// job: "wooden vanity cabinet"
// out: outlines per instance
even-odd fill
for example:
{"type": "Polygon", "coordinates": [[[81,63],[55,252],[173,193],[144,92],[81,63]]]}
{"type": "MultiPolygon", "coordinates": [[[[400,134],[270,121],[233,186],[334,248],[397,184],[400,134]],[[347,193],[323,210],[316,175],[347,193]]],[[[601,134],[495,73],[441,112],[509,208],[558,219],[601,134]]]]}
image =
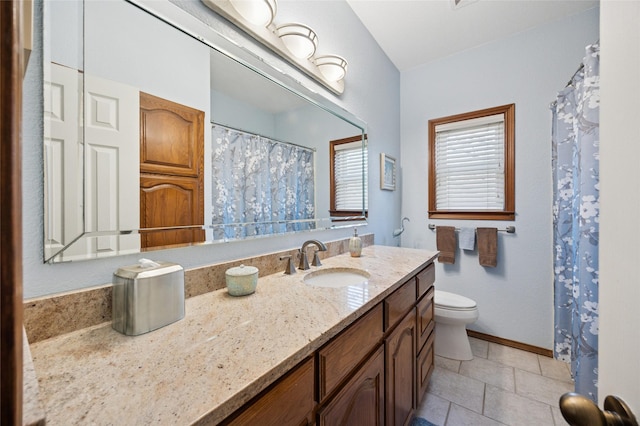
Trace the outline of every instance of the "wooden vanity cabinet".
{"type": "Polygon", "coordinates": [[[434,368],[434,357],[433,344],[435,336],[435,308],[434,299],[435,289],[434,285],[435,279],[435,266],[431,264],[416,275],[418,294],[417,295],[418,301],[416,307],[416,325],[417,329],[416,338],[416,367],[415,371],[416,377],[415,381],[416,385],[415,403],[417,407],[424,396],[426,392],[430,378],[434,368]]]}
{"type": "Polygon", "coordinates": [[[387,336],[385,340],[386,374],[386,425],[391,426],[409,425],[416,409],[425,393],[433,369],[434,307],[433,302],[435,274],[435,265],[430,264],[385,299],[385,329],[387,336]],[[398,325],[394,325],[401,317],[402,319],[398,325]]]}
{"type": "Polygon", "coordinates": [[[315,397],[315,369],[314,358],[312,357],[290,371],[273,386],[256,399],[250,402],[233,416],[221,424],[239,426],[270,425],[283,425],[300,426],[313,424],[313,417],[316,406],[315,397]]]}
{"type": "Polygon", "coordinates": [[[433,320],[434,266],[430,265],[408,280],[378,305],[339,336],[318,351],[319,383],[319,399],[318,426],[344,425],[370,425],[405,426],[411,423],[416,409],[426,390],[433,367],[433,354],[434,324],[433,320]],[[365,358],[379,337],[383,337],[383,344],[371,355],[365,358]],[[382,307],[384,315],[384,334],[378,332],[382,307]],[[360,361],[362,366],[345,383],[343,381],[360,361]]]}
{"type": "Polygon", "coordinates": [[[409,425],[427,387],[434,363],[433,349],[434,333],[434,267],[431,263],[322,347],[309,359],[279,381],[260,397],[249,403],[225,424],[238,425],[289,425],[296,426],[316,423],[320,426],[346,425],[353,426],[385,425],[392,426],[409,425]]]}

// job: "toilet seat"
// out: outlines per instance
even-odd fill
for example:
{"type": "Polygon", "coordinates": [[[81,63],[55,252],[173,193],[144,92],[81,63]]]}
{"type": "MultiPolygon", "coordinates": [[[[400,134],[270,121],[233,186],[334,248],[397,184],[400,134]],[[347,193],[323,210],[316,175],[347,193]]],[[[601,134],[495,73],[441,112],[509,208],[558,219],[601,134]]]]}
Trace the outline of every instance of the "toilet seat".
{"type": "Polygon", "coordinates": [[[450,310],[464,311],[473,310],[477,308],[476,302],[469,298],[456,294],[440,290],[435,290],[434,300],[435,306],[443,309],[450,310]]]}

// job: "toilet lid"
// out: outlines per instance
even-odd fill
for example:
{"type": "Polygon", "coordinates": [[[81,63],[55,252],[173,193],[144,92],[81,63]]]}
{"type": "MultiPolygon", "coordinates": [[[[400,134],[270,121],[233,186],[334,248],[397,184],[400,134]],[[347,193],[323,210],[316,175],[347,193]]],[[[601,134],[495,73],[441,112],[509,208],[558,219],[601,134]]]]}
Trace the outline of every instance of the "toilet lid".
{"type": "Polygon", "coordinates": [[[476,302],[469,298],[460,295],[439,290],[435,290],[434,300],[436,305],[456,309],[470,309],[476,307],[476,302]]]}

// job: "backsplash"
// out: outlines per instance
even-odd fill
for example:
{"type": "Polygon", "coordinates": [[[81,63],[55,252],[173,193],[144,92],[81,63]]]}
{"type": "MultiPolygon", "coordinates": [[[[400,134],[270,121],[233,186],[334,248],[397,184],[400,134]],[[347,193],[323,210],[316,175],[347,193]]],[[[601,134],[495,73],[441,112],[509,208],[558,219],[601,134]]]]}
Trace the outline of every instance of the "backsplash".
{"type": "MultiPolygon", "coordinates": [[[[112,313],[112,283],[105,285],[47,297],[24,300],[24,324],[29,342],[33,343],[77,330],[111,321],[112,313]]],[[[284,271],[286,262],[278,259],[282,256],[287,255],[296,256],[297,249],[273,253],[185,270],[185,297],[189,298],[220,289],[225,288],[225,271],[229,268],[243,264],[258,267],[260,277],[284,271]]],[[[325,242],[328,251],[318,253],[322,259],[349,252],[349,238],[325,242]]],[[[374,234],[361,235],[363,246],[374,245],[374,234]]]]}

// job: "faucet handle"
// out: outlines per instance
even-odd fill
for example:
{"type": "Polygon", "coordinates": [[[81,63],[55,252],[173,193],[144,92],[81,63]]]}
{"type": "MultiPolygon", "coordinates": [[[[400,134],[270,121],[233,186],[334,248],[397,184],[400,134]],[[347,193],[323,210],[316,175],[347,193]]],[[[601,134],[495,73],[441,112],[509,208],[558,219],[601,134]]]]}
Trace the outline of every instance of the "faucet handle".
{"type": "Polygon", "coordinates": [[[306,270],[310,269],[306,252],[306,250],[299,249],[300,256],[300,260],[299,264],[298,269],[302,270],[306,270]]]}
{"type": "Polygon", "coordinates": [[[280,260],[284,260],[287,259],[287,265],[284,274],[288,274],[287,275],[296,273],[296,270],[294,265],[293,260],[291,255],[284,255],[279,257],[280,260]]]}
{"type": "Polygon", "coordinates": [[[319,256],[318,252],[323,250],[316,250],[315,252],[314,250],[314,255],[312,263],[313,266],[322,266],[319,256]]]}

